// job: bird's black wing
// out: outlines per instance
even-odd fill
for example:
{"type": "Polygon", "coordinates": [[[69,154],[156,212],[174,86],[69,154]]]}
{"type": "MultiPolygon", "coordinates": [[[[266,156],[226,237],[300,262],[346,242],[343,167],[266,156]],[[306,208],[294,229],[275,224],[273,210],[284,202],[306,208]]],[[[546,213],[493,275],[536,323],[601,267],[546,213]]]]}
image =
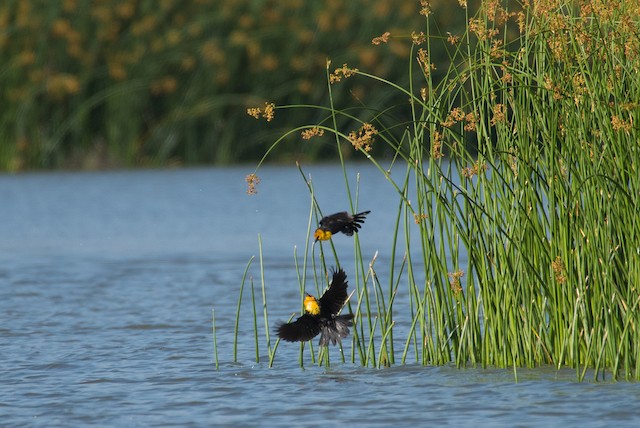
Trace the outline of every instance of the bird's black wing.
{"type": "Polygon", "coordinates": [[[353,218],[345,211],[326,216],[321,219],[319,223],[319,227],[324,230],[327,230],[334,234],[344,230],[346,228],[353,222],[353,218]]]}
{"type": "Polygon", "coordinates": [[[294,322],[282,324],[277,327],[277,335],[283,340],[291,342],[302,341],[307,341],[313,338],[320,333],[321,329],[318,320],[313,316],[308,314],[304,314],[295,321],[294,322]]]}
{"type": "Polygon", "coordinates": [[[341,309],[346,301],[348,296],[347,291],[348,283],[346,279],[346,273],[341,269],[333,272],[333,277],[330,286],[319,300],[321,311],[321,315],[327,318],[331,318],[332,315],[336,315],[341,309]]]}
{"type": "Polygon", "coordinates": [[[366,211],[356,214],[353,215],[353,222],[358,223],[364,223],[364,221],[366,217],[371,211],[369,210],[367,211],[366,211]]]}
{"type": "Polygon", "coordinates": [[[356,234],[362,226],[360,225],[364,222],[366,215],[370,213],[370,211],[366,211],[354,215],[349,217],[349,221],[345,223],[340,231],[349,236],[353,235],[354,231],[356,234]]]}
{"type": "Polygon", "coordinates": [[[320,222],[319,227],[324,230],[329,230],[333,234],[341,232],[349,236],[352,236],[354,232],[358,232],[367,215],[371,211],[365,211],[352,216],[347,211],[333,214],[322,218],[320,222]]]}

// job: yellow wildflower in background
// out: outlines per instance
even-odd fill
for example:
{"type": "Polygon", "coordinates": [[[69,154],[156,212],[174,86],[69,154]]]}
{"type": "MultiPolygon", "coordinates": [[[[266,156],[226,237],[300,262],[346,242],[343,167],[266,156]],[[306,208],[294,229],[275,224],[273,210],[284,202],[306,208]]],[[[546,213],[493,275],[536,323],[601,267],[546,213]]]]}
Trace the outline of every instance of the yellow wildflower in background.
{"type": "Polygon", "coordinates": [[[46,83],[46,87],[47,93],[55,99],[61,99],[68,95],[73,95],[79,92],[81,86],[79,81],[76,76],[64,73],[60,73],[49,77],[46,83]]]}
{"type": "Polygon", "coordinates": [[[178,86],[178,81],[174,77],[170,76],[166,76],[155,80],[150,83],[150,92],[154,95],[159,96],[157,95],[168,94],[175,92],[178,86]]]}

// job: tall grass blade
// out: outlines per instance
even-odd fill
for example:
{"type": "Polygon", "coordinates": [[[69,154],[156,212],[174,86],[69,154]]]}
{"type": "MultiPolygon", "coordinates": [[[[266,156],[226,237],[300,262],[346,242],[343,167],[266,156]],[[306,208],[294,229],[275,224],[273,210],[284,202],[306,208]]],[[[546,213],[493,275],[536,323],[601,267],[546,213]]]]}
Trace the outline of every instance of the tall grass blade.
{"type": "Polygon", "coordinates": [[[248,271],[255,257],[253,255],[249,260],[247,264],[243,273],[242,280],[240,285],[238,301],[235,319],[234,333],[233,352],[233,363],[237,362],[237,347],[238,343],[239,323],[241,311],[241,307],[244,287],[248,271]]]}
{"type": "Polygon", "coordinates": [[[216,329],[215,320],[215,310],[216,309],[212,308],[212,330],[213,346],[214,358],[216,370],[220,369],[219,368],[218,352],[217,341],[216,329]]]}

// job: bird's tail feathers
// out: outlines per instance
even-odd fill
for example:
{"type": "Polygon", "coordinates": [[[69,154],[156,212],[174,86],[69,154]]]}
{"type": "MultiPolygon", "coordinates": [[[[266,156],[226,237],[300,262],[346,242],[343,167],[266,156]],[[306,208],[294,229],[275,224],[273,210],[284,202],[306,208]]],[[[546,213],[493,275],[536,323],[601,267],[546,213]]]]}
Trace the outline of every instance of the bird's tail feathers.
{"type": "Polygon", "coordinates": [[[349,327],[351,327],[354,316],[353,314],[346,314],[344,315],[339,315],[334,317],[321,327],[321,334],[319,344],[321,346],[328,346],[329,344],[336,345],[337,343],[341,343],[341,339],[346,338],[350,332],[349,327]]]}

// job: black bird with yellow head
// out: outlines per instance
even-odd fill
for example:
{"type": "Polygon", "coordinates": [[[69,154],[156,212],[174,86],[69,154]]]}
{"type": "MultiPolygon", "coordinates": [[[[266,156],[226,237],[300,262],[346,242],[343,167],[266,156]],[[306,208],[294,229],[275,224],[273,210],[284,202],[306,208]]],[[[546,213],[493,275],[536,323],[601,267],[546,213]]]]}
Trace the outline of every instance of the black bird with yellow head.
{"type": "Polygon", "coordinates": [[[319,225],[314,234],[315,241],[321,240],[322,241],[330,239],[332,235],[341,232],[351,237],[355,231],[356,234],[364,222],[366,216],[371,211],[366,211],[352,215],[345,211],[326,216],[320,220],[319,225]]]}
{"type": "Polygon", "coordinates": [[[332,283],[319,300],[307,293],[303,303],[305,313],[294,322],[278,325],[277,330],[278,336],[283,340],[291,342],[311,340],[320,333],[319,346],[326,346],[330,343],[334,345],[338,343],[349,334],[349,328],[352,324],[353,314],[338,315],[348,298],[346,274],[343,269],[333,271],[332,283]]]}

